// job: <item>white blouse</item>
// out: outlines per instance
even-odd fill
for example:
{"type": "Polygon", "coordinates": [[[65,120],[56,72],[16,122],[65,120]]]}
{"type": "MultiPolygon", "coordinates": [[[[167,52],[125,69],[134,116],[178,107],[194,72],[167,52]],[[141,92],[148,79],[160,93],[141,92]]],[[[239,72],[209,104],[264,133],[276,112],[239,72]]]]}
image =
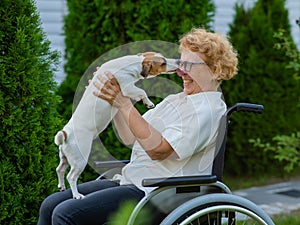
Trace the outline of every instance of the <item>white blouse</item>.
{"type": "Polygon", "coordinates": [[[222,92],[199,92],[201,93],[190,95],[186,95],[182,93],[171,95],[167,97],[153,109],[147,111],[143,116],[145,120],[161,133],[163,137],[167,140],[179,157],[179,158],[172,157],[162,160],[152,160],[142,148],[137,141],[134,144],[132,151],[130,163],[125,166],[122,171],[122,175],[115,176],[114,179],[120,180],[120,185],[133,184],[147,193],[147,192],[154,188],[146,188],[141,185],[142,180],[146,178],[157,178],[187,175],[200,175],[211,174],[212,166],[214,155],[217,132],[221,116],[226,112],[226,105],[222,99],[222,92]]]}

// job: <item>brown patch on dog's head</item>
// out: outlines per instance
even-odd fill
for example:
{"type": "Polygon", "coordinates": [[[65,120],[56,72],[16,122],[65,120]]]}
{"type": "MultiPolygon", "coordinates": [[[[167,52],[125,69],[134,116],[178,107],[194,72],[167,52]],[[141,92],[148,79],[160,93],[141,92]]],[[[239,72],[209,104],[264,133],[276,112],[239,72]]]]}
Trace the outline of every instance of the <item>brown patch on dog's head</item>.
{"type": "Polygon", "coordinates": [[[164,56],[160,53],[154,52],[145,52],[143,53],[139,53],[136,55],[146,57],[152,57],[157,56],[162,57],[164,56]]]}
{"type": "Polygon", "coordinates": [[[155,55],[150,55],[146,56],[142,62],[142,68],[141,75],[146,78],[146,77],[150,75],[152,76],[156,76],[164,72],[166,72],[167,66],[166,60],[165,58],[161,56],[157,56],[154,54],[155,55]]]}

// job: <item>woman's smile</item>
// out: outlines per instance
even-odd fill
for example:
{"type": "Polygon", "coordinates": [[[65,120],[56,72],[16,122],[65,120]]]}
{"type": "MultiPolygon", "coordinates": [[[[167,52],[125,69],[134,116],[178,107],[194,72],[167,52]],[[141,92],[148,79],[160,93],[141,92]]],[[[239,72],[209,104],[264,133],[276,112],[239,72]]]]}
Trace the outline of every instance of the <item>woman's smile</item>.
{"type": "Polygon", "coordinates": [[[201,90],[199,86],[189,74],[185,73],[182,77],[183,83],[184,93],[188,95],[193,94],[199,93],[201,90]]]}
{"type": "Polygon", "coordinates": [[[192,84],[190,83],[193,83],[193,80],[191,79],[183,79],[183,83],[184,87],[187,87],[192,84]]]}
{"type": "Polygon", "coordinates": [[[184,84],[192,83],[194,81],[191,79],[185,79],[183,80],[184,84]]]}

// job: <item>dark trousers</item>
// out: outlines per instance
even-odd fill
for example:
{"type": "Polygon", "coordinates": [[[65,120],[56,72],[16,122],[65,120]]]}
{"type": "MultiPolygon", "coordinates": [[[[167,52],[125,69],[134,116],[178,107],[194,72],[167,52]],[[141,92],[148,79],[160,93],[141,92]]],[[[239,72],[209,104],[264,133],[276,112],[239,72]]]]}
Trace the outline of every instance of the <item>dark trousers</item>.
{"type": "Polygon", "coordinates": [[[86,196],[85,198],[80,200],[72,199],[71,189],[64,191],[55,193],[47,197],[42,203],[40,209],[40,214],[38,222],[38,225],[65,225],[63,224],[71,225],[95,225],[104,224],[112,213],[117,211],[122,203],[128,201],[133,200],[138,201],[144,197],[144,192],[132,185],[120,185],[109,180],[96,180],[78,185],[79,192],[86,196]]]}

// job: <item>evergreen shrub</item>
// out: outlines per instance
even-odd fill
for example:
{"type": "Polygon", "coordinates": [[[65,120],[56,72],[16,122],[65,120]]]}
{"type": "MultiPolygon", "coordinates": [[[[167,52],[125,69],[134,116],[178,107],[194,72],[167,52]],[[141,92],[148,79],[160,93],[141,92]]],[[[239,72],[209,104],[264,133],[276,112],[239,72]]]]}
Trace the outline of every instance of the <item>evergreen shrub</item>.
{"type": "Polygon", "coordinates": [[[55,168],[58,162],[57,150],[53,145],[53,135],[61,123],[56,109],[60,98],[55,95],[56,85],[53,79],[54,69],[58,59],[58,54],[50,50],[50,44],[40,26],[40,19],[33,1],[29,0],[2,0],[0,7],[1,14],[0,21],[0,134],[0,203],[0,224],[36,224],[40,204],[45,197],[56,189],[57,183],[55,168]]]}
{"type": "MultiPolygon", "coordinates": [[[[163,1],[132,1],[128,0],[120,1],[80,0],[68,0],[68,7],[69,12],[65,19],[65,25],[64,29],[66,37],[66,58],[65,71],[67,75],[65,79],[59,88],[58,94],[62,96],[63,101],[60,105],[59,109],[60,114],[67,120],[71,117],[73,106],[73,100],[75,91],[80,80],[90,64],[100,56],[115,48],[132,42],[148,40],[156,40],[165,41],[177,44],[180,36],[194,27],[202,26],[211,29],[213,14],[214,16],[214,6],[211,0],[198,1],[194,0],[187,2],[183,0],[176,1],[172,0],[163,1]]],[[[128,158],[130,151],[126,146],[119,142],[111,126],[100,135],[102,143],[109,150],[118,158],[128,158]]],[[[142,113],[146,110],[143,106],[137,106],[142,113]]],[[[85,180],[93,178],[84,172],[85,180]]],[[[170,76],[170,79],[179,80],[177,76],[170,76]]]]}
{"type": "Polygon", "coordinates": [[[300,84],[293,78],[294,70],[285,66],[289,64],[289,58],[284,51],[279,51],[273,46],[278,42],[274,37],[274,33],[280,29],[284,29],[288,38],[291,39],[288,12],[285,8],[285,0],[258,0],[252,9],[247,9],[242,5],[236,5],[235,9],[236,13],[233,23],[231,25],[229,35],[234,46],[238,50],[239,56],[239,74],[231,81],[223,84],[223,89],[228,105],[231,105],[237,102],[247,102],[260,104],[264,105],[265,109],[263,115],[251,115],[239,113],[233,116],[228,141],[227,148],[228,152],[225,165],[226,171],[232,174],[258,174],[262,172],[269,172],[271,173],[281,171],[281,166],[273,159],[272,155],[265,152],[249,143],[249,139],[253,139],[260,138],[263,142],[267,142],[271,141],[273,137],[279,134],[288,134],[293,133],[299,130],[300,125],[298,100],[300,84]]]}

